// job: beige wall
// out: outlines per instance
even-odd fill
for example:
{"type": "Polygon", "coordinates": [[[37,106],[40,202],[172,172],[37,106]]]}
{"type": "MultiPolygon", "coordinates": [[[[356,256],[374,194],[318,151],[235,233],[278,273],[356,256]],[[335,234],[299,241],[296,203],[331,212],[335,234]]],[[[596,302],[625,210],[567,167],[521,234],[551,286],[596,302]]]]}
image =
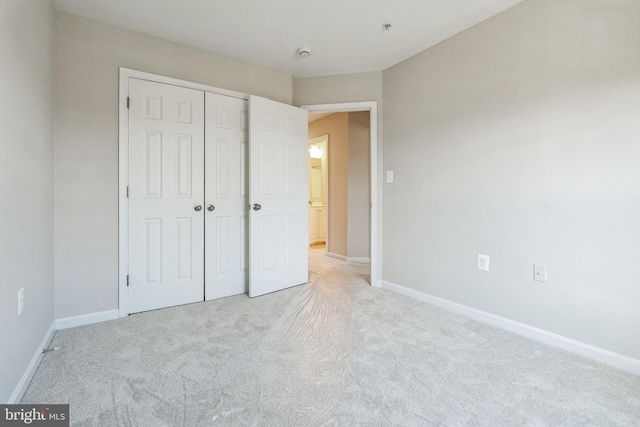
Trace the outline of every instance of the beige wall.
{"type": "Polygon", "coordinates": [[[56,98],[55,162],[56,168],[56,257],[55,272],[56,294],[56,316],[60,318],[117,308],[118,231],[118,67],[125,67],[257,95],[290,104],[292,99],[292,78],[286,74],[214,55],[137,33],[62,13],[57,13],[56,98]]]}
{"type": "Polygon", "coordinates": [[[8,402],[33,356],[39,351],[39,347],[54,318],[53,250],[54,246],[53,129],[53,12],[50,2],[38,0],[3,0],[0,5],[0,232],[0,403],[8,402]],[[23,286],[25,290],[25,310],[21,316],[17,315],[17,292],[23,286]]]}
{"type": "Polygon", "coordinates": [[[348,191],[349,195],[348,202],[348,258],[370,258],[370,206],[371,202],[370,193],[370,114],[365,112],[348,113],[348,191]]]}
{"type": "Polygon", "coordinates": [[[329,213],[328,246],[328,252],[348,257],[348,225],[349,189],[348,138],[349,122],[347,113],[337,113],[309,123],[309,140],[324,135],[329,135],[329,159],[328,164],[329,178],[329,199],[328,209],[329,213]]]}
{"type": "Polygon", "coordinates": [[[529,0],[383,72],[385,115],[385,169],[395,170],[395,184],[385,184],[383,279],[628,356],[640,359],[640,262],[640,44],[640,3],[636,0],[529,0]],[[534,263],[548,266],[548,284],[532,281],[534,263]],[[477,269],[477,253],[490,254],[490,272],[477,269]]]}

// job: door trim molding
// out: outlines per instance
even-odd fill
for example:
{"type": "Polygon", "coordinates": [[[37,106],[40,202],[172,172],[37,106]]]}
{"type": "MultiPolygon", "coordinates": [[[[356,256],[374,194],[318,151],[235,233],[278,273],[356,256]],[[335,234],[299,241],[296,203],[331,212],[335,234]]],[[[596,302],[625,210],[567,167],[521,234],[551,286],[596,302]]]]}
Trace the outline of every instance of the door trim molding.
{"type": "Polygon", "coordinates": [[[128,232],[128,207],[127,188],[129,184],[128,175],[129,166],[128,157],[129,147],[128,130],[129,126],[127,100],[129,92],[129,79],[133,78],[192,89],[248,100],[250,95],[243,93],[164,76],[127,68],[119,67],[119,111],[118,116],[119,120],[118,129],[119,152],[118,191],[118,317],[125,317],[129,315],[129,302],[127,282],[127,277],[129,273],[128,232]]]}
{"type": "Polygon", "coordinates": [[[370,175],[371,197],[370,224],[371,228],[370,232],[371,284],[374,287],[382,287],[381,274],[381,255],[380,232],[382,225],[382,217],[381,212],[382,202],[381,186],[378,181],[382,179],[378,172],[378,105],[377,101],[366,101],[364,102],[336,103],[328,104],[305,105],[299,106],[311,112],[326,113],[370,111],[370,175]]]}

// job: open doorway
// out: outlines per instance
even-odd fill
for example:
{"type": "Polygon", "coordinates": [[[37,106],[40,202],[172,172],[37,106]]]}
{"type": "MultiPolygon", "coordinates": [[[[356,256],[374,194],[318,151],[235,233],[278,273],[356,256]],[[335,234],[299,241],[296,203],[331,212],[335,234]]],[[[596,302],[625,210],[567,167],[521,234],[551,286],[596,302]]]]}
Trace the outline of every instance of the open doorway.
{"type": "Polygon", "coordinates": [[[371,215],[372,202],[371,191],[371,124],[370,111],[329,111],[320,113],[309,112],[309,231],[310,253],[321,253],[347,262],[365,264],[370,267],[372,257],[371,232],[372,228],[371,215]]]}
{"type": "Polygon", "coordinates": [[[329,135],[326,134],[309,140],[309,176],[308,174],[309,185],[309,249],[322,254],[327,254],[328,246],[328,208],[329,196],[328,191],[329,187],[328,182],[329,175],[328,166],[328,159],[329,135]]]}

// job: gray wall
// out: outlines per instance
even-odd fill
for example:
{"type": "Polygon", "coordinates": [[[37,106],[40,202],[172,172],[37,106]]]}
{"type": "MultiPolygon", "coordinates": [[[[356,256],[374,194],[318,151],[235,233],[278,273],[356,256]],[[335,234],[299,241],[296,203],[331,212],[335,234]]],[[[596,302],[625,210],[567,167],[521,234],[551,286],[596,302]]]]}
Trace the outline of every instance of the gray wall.
{"type": "Polygon", "coordinates": [[[292,80],[290,75],[207,53],[137,33],[63,13],[56,13],[57,53],[55,161],[56,169],[56,258],[55,273],[56,295],[56,317],[61,318],[117,308],[118,229],[118,67],[125,67],[257,95],[287,103],[292,101],[292,80]]]}
{"type": "Polygon", "coordinates": [[[632,357],[640,358],[640,60],[640,2],[634,0],[529,0],[383,72],[385,115],[385,169],[395,169],[395,184],[385,184],[384,227],[384,279],[398,284],[632,357]],[[548,265],[548,284],[532,281],[532,264],[548,265]],[[477,253],[490,254],[490,272],[477,271],[477,253]]]}
{"type": "Polygon", "coordinates": [[[54,213],[53,170],[53,68],[52,51],[54,35],[52,7],[48,1],[34,0],[3,0],[0,5],[0,240],[0,402],[7,402],[54,319],[53,248],[53,217],[54,213]],[[25,287],[25,310],[21,317],[17,317],[17,292],[21,287],[25,287]]]}
{"type": "Polygon", "coordinates": [[[371,202],[370,193],[370,114],[366,112],[353,112],[348,114],[348,239],[348,258],[370,258],[370,206],[371,202]]]}
{"type": "Polygon", "coordinates": [[[337,103],[360,101],[377,101],[381,103],[382,99],[382,72],[375,72],[343,75],[303,78],[297,78],[293,80],[293,89],[294,93],[293,103],[297,105],[337,103]]]}

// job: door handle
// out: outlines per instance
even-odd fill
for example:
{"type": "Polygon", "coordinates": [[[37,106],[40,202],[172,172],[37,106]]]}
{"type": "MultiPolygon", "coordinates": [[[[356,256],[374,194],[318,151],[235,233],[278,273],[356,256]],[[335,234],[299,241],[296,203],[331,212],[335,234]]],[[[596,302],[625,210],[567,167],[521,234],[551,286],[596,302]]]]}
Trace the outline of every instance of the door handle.
{"type": "Polygon", "coordinates": [[[208,205],[207,206],[207,210],[211,212],[215,210],[215,206],[211,204],[210,204],[208,205]]]}
{"type": "Polygon", "coordinates": [[[195,211],[198,212],[202,210],[202,206],[200,205],[195,205],[194,208],[195,211]]]}
{"type": "Polygon", "coordinates": [[[254,203],[252,207],[253,210],[255,211],[259,211],[261,209],[261,205],[256,203],[254,203]]]}

